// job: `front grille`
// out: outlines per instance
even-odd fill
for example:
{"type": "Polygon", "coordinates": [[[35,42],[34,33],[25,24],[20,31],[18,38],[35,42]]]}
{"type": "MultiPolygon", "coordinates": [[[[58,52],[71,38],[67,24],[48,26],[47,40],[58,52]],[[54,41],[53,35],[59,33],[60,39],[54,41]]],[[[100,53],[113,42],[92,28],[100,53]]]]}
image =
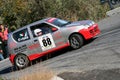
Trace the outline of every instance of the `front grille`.
{"type": "Polygon", "coordinates": [[[96,26],[94,29],[94,32],[97,32],[98,30],[98,28],[96,26]]]}
{"type": "Polygon", "coordinates": [[[93,35],[98,31],[98,28],[96,27],[93,28],[88,31],[93,35]]]}
{"type": "Polygon", "coordinates": [[[93,36],[94,34],[94,30],[93,29],[89,31],[93,36]]]}

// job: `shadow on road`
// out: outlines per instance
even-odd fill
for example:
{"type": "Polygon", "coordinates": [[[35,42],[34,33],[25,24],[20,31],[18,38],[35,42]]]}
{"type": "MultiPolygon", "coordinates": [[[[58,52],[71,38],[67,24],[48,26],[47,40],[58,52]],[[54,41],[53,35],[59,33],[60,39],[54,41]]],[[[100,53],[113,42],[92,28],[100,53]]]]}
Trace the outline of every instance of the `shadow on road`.
{"type": "Polygon", "coordinates": [[[0,75],[3,74],[4,74],[16,71],[17,69],[13,66],[11,67],[9,67],[4,69],[0,71],[0,75]]]}
{"type": "Polygon", "coordinates": [[[119,69],[115,69],[101,70],[96,70],[98,69],[94,70],[87,71],[81,72],[65,72],[58,75],[59,76],[65,80],[120,80],[120,69],[118,68],[119,69]]]}

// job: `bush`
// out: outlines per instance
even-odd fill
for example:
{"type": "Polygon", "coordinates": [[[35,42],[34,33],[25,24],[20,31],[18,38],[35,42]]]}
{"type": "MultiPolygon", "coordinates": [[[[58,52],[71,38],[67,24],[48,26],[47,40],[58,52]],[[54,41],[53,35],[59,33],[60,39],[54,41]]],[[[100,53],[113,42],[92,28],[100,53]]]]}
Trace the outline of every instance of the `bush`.
{"type": "Polygon", "coordinates": [[[18,79],[21,80],[48,80],[52,79],[53,75],[54,77],[53,73],[49,72],[45,71],[47,72],[36,72],[28,74],[18,79]]]}
{"type": "Polygon", "coordinates": [[[50,17],[56,17],[69,20],[72,21],[78,20],[89,19],[93,20],[98,21],[106,17],[106,11],[110,10],[108,4],[102,5],[101,4],[99,0],[11,0],[6,1],[2,0],[4,1],[0,1],[0,16],[4,19],[3,21],[4,23],[10,25],[8,26],[12,26],[14,25],[18,28],[35,21],[39,20],[43,18],[50,17]]]}

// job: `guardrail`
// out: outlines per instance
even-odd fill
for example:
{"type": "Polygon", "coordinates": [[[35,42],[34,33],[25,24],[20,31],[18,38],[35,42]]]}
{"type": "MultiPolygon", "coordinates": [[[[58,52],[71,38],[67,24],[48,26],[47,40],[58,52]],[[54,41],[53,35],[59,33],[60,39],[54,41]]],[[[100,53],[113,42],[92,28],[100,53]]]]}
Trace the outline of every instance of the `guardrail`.
{"type": "Polygon", "coordinates": [[[116,8],[107,12],[106,13],[107,16],[109,17],[117,15],[120,15],[120,7],[119,7],[117,8],[116,8]]]}

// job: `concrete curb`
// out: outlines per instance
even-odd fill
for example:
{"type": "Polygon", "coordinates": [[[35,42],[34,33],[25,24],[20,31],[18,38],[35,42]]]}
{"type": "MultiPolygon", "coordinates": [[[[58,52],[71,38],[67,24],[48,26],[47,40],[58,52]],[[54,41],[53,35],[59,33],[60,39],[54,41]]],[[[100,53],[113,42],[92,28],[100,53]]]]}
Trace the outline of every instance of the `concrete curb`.
{"type": "Polygon", "coordinates": [[[99,27],[101,31],[101,32],[105,32],[110,31],[114,29],[116,29],[120,27],[120,15],[113,15],[115,16],[111,16],[104,19],[98,22],[99,27]]]}
{"type": "Polygon", "coordinates": [[[5,58],[7,59],[2,59],[4,60],[0,61],[0,63],[3,62],[7,61],[8,59],[9,61],[9,58],[5,58]]]}
{"type": "Polygon", "coordinates": [[[116,15],[120,15],[120,7],[119,7],[117,8],[116,8],[107,12],[106,13],[106,14],[108,17],[116,15]]]}

